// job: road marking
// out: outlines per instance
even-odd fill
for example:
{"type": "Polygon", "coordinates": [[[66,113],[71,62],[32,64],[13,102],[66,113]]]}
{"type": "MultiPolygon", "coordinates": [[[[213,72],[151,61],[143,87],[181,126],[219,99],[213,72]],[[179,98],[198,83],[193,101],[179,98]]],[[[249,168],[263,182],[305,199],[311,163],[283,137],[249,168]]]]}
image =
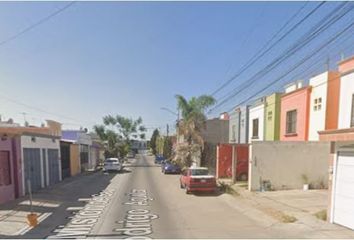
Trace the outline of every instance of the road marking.
{"type": "MultiPolygon", "coordinates": [[[[84,201],[88,203],[76,212],[75,212],[73,216],[69,217],[70,222],[65,225],[56,226],[58,227],[53,230],[54,235],[48,236],[48,238],[84,238],[90,233],[92,228],[96,224],[105,208],[110,201],[114,193],[114,189],[107,189],[97,194],[93,194],[91,198],[81,198],[77,201],[84,201]]],[[[70,209],[78,209],[77,207],[73,207],[70,209]]]]}
{"type": "Polygon", "coordinates": [[[78,211],[83,209],[83,207],[69,207],[65,210],[70,211],[78,211]]]}
{"type": "Polygon", "coordinates": [[[126,205],[130,205],[133,209],[128,210],[125,216],[124,220],[118,221],[116,222],[123,225],[122,227],[113,229],[114,232],[117,232],[128,237],[128,239],[151,239],[147,236],[153,233],[152,223],[151,225],[152,220],[158,219],[158,215],[152,213],[147,209],[142,208],[145,207],[149,207],[149,201],[154,200],[148,196],[147,191],[143,189],[144,190],[133,189],[130,193],[126,194],[130,199],[122,204],[126,205]],[[140,208],[135,208],[138,206],[140,208]]]}
{"type": "MultiPolygon", "coordinates": [[[[23,235],[35,227],[27,226],[21,229],[13,235],[23,235]]],[[[38,218],[38,224],[51,215],[53,213],[45,213],[41,214],[38,218]]]]}

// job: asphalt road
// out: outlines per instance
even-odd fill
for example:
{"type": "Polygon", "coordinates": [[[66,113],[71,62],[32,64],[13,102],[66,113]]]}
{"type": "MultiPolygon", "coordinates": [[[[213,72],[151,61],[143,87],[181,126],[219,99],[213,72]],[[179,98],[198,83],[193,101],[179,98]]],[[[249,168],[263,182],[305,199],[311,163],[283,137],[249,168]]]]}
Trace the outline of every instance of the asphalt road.
{"type": "Polygon", "coordinates": [[[224,194],[211,195],[205,194],[201,195],[187,194],[179,187],[179,175],[165,175],[161,173],[160,166],[153,164],[153,157],[138,155],[136,159],[131,161],[122,173],[111,173],[107,174],[100,172],[78,178],[64,183],[35,195],[37,199],[42,198],[51,199],[59,203],[59,207],[49,210],[53,213],[36,227],[20,237],[23,238],[129,238],[134,237],[157,238],[268,238],[293,237],[266,227],[266,223],[246,216],[226,202],[224,194]]]}

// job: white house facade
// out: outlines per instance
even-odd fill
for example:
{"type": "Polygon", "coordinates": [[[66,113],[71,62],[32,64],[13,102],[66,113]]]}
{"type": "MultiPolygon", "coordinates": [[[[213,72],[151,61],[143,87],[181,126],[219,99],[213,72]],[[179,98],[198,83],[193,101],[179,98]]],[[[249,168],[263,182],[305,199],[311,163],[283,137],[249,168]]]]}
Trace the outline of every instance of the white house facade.
{"type": "Polygon", "coordinates": [[[339,111],[338,125],[339,129],[354,127],[354,122],[352,118],[353,112],[353,107],[354,85],[354,72],[352,72],[341,76],[340,94],[339,111]]]}
{"type": "Polygon", "coordinates": [[[309,131],[309,141],[319,141],[319,136],[318,131],[321,131],[325,129],[325,124],[327,104],[327,100],[328,78],[328,72],[325,72],[314,77],[309,80],[309,85],[313,86],[310,98],[309,131]]]}
{"type": "Polygon", "coordinates": [[[264,139],[264,124],[265,104],[265,98],[262,98],[249,108],[249,127],[248,142],[250,143],[253,141],[263,141],[264,139]]]}
{"type": "Polygon", "coordinates": [[[21,150],[22,172],[24,173],[22,178],[23,192],[24,196],[28,191],[28,181],[30,181],[31,188],[32,192],[37,190],[56,183],[62,180],[61,177],[60,146],[60,137],[46,135],[25,133],[21,137],[21,150]]]}

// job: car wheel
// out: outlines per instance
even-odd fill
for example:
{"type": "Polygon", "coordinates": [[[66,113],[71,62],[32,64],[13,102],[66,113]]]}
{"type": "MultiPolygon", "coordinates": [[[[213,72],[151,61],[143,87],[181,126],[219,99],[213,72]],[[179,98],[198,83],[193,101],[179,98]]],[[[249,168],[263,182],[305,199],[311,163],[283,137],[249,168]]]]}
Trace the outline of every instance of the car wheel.
{"type": "Polygon", "coordinates": [[[247,175],[248,174],[244,173],[240,175],[239,179],[242,181],[247,181],[247,175]]]}

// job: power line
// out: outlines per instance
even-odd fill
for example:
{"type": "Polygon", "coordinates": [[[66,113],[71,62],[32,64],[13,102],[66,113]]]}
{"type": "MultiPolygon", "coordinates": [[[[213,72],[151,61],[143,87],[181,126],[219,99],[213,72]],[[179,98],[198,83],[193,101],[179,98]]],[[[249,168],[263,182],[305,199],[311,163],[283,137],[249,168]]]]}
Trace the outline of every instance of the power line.
{"type": "MultiPolygon", "coordinates": [[[[248,33],[244,34],[244,37],[242,42],[239,48],[233,53],[235,54],[240,51],[249,40],[253,34],[254,31],[259,27],[259,23],[262,18],[263,18],[265,8],[264,6],[258,15],[258,19],[257,17],[256,20],[253,25],[249,30],[248,33]]],[[[233,64],[232,65],[232,61],[229,65],[225,74],[225,78],[229,72],[230,71],[233,64]]]]}
{"type": "Polygon", "coordinates": [[[325,2],[321,2],[304,17],[299,21],[289,30],[284,34],[274,43],[270,46],[271,47],[266,48],[269,43],[275,38],[278,33],[284,29],[289,22],[299,14],[306,5],[305,5],[296,12],[280,29],[262,48],[260,51],[261,53],[257,52],[246,64],[242,66],[240,70],[232,77],[223,84],[211,94],[213,96],[227,86],[243,73],[247,70],[253,65],[262,57],[272,49],[275,45],[281,41],[293,31],[318,10],[321,6],[325,4],[325,2]]]}
{"type": "MultiPolygon", "coordinates": [[[[50,112],[40,108],[33,106],[27,104],[14,99],[8,97],[3,95],[0,95],[0,98],[2,98],[8,101],[16,104],[19,105],[26,107],[30,109],[50,115],[65,119],[79,122],[81,121],[74,118],[59,114],[50,112]]],[[[97,123],[91,122],[86,122],[91,124],[95,124],[97,123]]]]}
{"type": "Polygon", "coordinates": [[[65,7],[60,8],[54,12],[43,18],[31,25],[27,27],[15,34],[0,42],[0,46],[2,46],[16,39],[26,33],[32,30],[42,24],[46,22],[72,6],[75,2],[76,1],[72,1],[64,6],[65,7]]]}
{"type": "MultiPolygon", "coordinates": [[[[333,18],[338,16],[332,16],[342,8],[347,3],[343,3],[323,18],[313,27],[293,44],[284,51],[274,60],[269,64],[255,74],[249,79],[239,86],[235,88],[227,94],[220,99],[225,99],[213,108],[223,105],[227,100],[237,95],[241,92],[236,90],[240,89],[244,89],[250,86],[249,80],[254,83],[259,76],[263,76],[279,65],[297,51],[298,51],[304,47],[318,35],[323,32],[324,27],[328,28],[331,25],[327,26],[324,24],[330,22],[328,23],[334,24],[333,18]]],[[[335,20],[338,21],[339,19],[335,20]]]]}
{"type": "MultiPolygon", "coordinates": [[[[323,66],[324,68],[326,62],[320,61],[327,57],[330,59],[336,56],[337,56],[344,51],[349,51],[354,50],[353,39],[353,35],[354,36],[350,31],[347,37],[341,39],[341,41],[339,41],[335,40],[336,44],[331,44],[330,48],[326,48],[328,52],[325,52],[312,61],[314,63],[310,63],[307,65],[309,66],[304,69],[300,69],[301,72],[291,77],[292,80],[287,82],[295,81],[293,80],[297,79],[301,79],[302,76],[307,76],[311,75],[312,77],[315,72],[319,73],[321,68],[323,72],[323,66]],[[343,46],[343,45],[347,40],[351,40],[348,44],[343,46]],[[308,73],[310,69],[312,73],[308,73]],[[339,52],[337,50],[340,48],[339,52]],[[336,51],[338,52],[333,52],[336,51]]],[[[258,96],[253,99],[248,100],[250,101],[250,102],[259,98],[258,96]]],[[[275,90],[273,91],[277,91],[279,90],[275,90]]]]}
{"type": "MultiPolygon", "coordinates": [[[[351,23],[341,31],[331,38],[318,48],[309,54],[298,63],[294,66],[288,71],[284,74],[270,83],[268,84],[263,88],[240,103],[237,105],[239,106],[244,104],[254,97],[261,93],[271,86],[276,83],[284,77],[296,69],[304,63],[310,58],[312,57],[321,50],[334,41],[343,34],[354,26],[354,22],[351,23]]],[[[228,112],[232,111],[232,109],[231,108],[228,112]]]]}
{"type": "Polygon", "coordinates": [[[310,31],[306,33],[295,43],[287,49],[279,56],[269,64],[259,71],[246,81],[240,86],[232,90],[229,95],[225,96],[223,101],[222,101],[215,106],[209,111],[212,111],[219,107],[223,105],[232,98],[241,93],[244,89],[248,88],[261,77],[263,77],[272,70],[280,64],[285,60],[290,57],[295,53],[310,43],[314,39],[323,32],[348,13],[353,9],[353,5],[351,5],[347,8],[342,9],[343,12],[341,12],[336,15],[335,14],[344,7],[343,3],[342,5],[338,7],[329,14],[319,21],[310,31]]]}

